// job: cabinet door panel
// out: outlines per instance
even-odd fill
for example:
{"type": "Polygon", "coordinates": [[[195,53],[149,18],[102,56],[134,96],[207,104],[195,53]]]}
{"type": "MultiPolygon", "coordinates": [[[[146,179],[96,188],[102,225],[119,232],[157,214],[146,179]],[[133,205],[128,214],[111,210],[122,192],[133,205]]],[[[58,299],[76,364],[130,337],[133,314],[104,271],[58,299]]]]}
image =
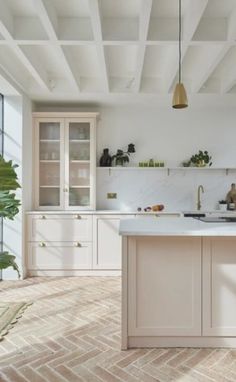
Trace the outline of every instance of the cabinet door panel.
{"type": "Polygon", "coordinates": [[[66,190],[68,190],[65,197],[66,209],[73,209],[74,207],[78,207],[82,209],[94,209],[95,207],[94,189],[95,185],[95,128],[93,119],[75,118],[66,118],[65,143],[65,178],[66,190]]]}
{"type": "Polygon", "coordinates": [[[201,238],[175,237],[140,237],[132,238],[128,237],[128,304],[129,308],[128,327],[128,332],[129,336],[190,336],[201,335],[201,238]]]}
{"type": "Polygon", "coordinates": [[[77,243],[62,243],[43,243],[44,247],[39,243],[30,243],[28,250],[29,255],[28,258],[28,270],[61,270],[84,269],[91,269],[92,265],[92,252],[91,243],[84,243],[80,244],[80,247],[77,247],[77,243]]]}
{"type": "Polygon", "coordinates": [[[90,241],[92,240],[92,217],[87,215],[65,215],[61,216],[51,215],[44,215],[40,216],[33,216],[29,218],[29,240],[32,241],[90,241]]]}
{"type": "Polygon", "coordinates": [[[120,219],[131,218],[134,216],[132,215],[120,215],[106,216],[100,216],[94,217],[94,242],[93,265],[94,269],[112,269],[121,270],[121,264],[122,242],[120,234],[119,236],[119,231],[120,219]]]}
{"type": "Polygon", "coordinates": [[[64,182],[64,120],[59,118],[38,118],[35,122],[35,140],[36,144],[35,161],[36,172],[35,191],[35,203],[37,208],[44,209],[62,209],[64,206],[64,196],[63,192],[64,182]]]}
{"type": "Polygon", "coordinates": [[[212,238],[203,238],[203,324],[203,335],[208,336],[236,336],[236,238],[232,237],[212,237],[212,238]]]}

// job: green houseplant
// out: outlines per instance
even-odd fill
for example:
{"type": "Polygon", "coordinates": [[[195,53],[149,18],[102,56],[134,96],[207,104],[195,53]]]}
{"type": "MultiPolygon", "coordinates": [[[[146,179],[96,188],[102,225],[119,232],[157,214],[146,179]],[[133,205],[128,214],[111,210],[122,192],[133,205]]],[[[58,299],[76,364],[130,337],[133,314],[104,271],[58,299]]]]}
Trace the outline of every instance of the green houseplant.
{"type": "Polygon", "coordinates": [[[131,143],[128,146],[127,150],[126,152],[120,149],[118,149],[116,154],[112,156],[112,162],[115,161],[115,165],[118,166],[124,166],[124,164],[129,162],[129,157],[131,153],[135,153],[135,145],[131,143]]]}
{"type": "Polygon", "coordinates": [[[191,157],[190,160],[190,161],[193,166],[200,167],[211,166],[212,164],[212,160],[211,162],[212,157],[208,154],[208,151],[205,151],[199,150],[199,152],[191,157]]]}
{"type": "MultiPolygon", "coordinates": [[[[20,186],[17,180],[17,176],[15,168],[19,166],[13,164],[11,160],[7,161],[0,155],[0,218],[8,219],[13,220],[19,211],[20,201],[16,197],[14,191],[21,187],[20,186]]],[[[18,267],[15,261],[15,256],[12,255],[5,251],[0,253],[0,269],[5,269],[11,267],[18,272],[18,277],[20,277],[20,272],[18,267]]]]}

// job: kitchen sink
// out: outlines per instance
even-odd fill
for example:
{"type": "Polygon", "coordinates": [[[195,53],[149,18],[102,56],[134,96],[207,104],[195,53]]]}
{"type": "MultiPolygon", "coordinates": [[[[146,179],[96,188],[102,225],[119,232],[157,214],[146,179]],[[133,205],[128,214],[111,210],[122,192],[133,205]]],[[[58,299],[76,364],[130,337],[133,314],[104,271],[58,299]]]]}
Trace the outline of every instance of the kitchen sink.
{"type": "Polygon", "coordinates": [[[194,218],[204,222],[215,223],[236,223],[236,217],[196,217],[194,218]]]}
{"type": "Polygon", "coordinates": [[[184,213],[184,217],[188,217],[199,218],[203,218],[207,215],[204,213],[199,213],[201,212],[197,213],[199,212],[196,212],[192,213],[184,213]]]}

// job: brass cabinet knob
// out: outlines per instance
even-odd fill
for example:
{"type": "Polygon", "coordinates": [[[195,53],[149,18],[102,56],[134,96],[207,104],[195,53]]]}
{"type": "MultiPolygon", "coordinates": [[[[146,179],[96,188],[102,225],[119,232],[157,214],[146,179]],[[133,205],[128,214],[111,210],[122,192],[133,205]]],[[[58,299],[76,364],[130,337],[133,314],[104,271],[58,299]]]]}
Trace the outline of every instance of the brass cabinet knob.
{"type": "Polygon", "coordinates": [[[46,219],[46,217],[47,216],[43,215],[42,214],[41,219],[46,219]]]}
{"type": "Polygon", "coordinates": [[[69,191],[68,188],[64,188],[63,190],[64,192],[68,192],[69,191]]]}
{"type": "Polygon", "coordinates": [[[77,247],[81,247],[81,244],[78,242],[76,242],[75,246],[77,247]]]}
{"type": "Polygon", "coordinates": [[[42,242],[38,245],[41,247],[46,247],[46,244],[43,242],[42,242]]]}
{"type": "Polygon", "coordinates": [[[81,219],[81,216],[80,215],[76,215],[76,219],[81,219]]]}

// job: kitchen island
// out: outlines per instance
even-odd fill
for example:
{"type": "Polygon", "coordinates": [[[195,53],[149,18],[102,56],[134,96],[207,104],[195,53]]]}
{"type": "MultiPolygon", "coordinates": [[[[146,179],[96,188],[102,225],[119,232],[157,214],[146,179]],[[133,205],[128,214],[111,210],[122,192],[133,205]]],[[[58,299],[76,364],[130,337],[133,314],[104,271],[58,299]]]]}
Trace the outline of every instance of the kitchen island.
{"type": "Polygon", "coordinates": [[[130,219],[121,221],[120,230],[122,237],[122,349],[138,347],[236,347],[236,223],[207,223],[191,218],[147,219],[130,219]]]}

